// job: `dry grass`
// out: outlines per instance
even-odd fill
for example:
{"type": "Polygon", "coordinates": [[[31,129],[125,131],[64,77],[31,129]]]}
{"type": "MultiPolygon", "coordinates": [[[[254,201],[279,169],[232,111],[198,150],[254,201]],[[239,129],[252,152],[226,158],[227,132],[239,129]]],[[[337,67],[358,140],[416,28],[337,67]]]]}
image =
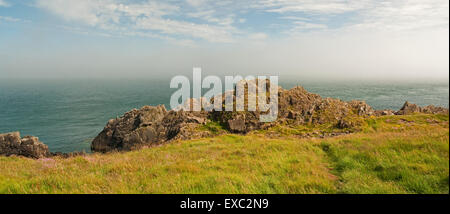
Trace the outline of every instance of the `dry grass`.
{"type": "Polygon", "coordinates": [[[258,132],[246,136],[234,135],[225,135],[213,138],[178,142],[163,146],[125,153],[95,154],[65,159],[60,158],[35,160],[18,157],[0,157],[0,193],[445,193],[449,193],[449,139],[448,116],[434,115],[414,115],[410,116],[394,116],[368,119],[363,131],[359,133],[324,139],[312,138],[301,139],[288,135],[275,138],[267,138],[264,133],[258,132]]]}

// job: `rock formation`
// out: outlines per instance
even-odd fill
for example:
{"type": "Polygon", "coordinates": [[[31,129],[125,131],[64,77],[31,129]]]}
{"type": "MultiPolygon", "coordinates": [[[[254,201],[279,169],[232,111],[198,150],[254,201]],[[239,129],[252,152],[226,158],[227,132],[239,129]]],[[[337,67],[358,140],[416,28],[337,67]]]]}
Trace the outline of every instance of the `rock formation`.
{"type": "MultiPolygon", "coordinates": [[[[278,91],[278,118],[275,122],[265,123],[259,121],[259,116],[266,113],[258,110],[254,111],[247,111],[247,107],[242,111],[236,111],[236,95],[235,91],[226,92],[234,101],[233,105],[234,111],[217,111],[207,112],[203,110],[199,112],[179,110],[167,111],[163,105],[155,106],[145,106],[140,109],[134,109],[121,117],[109,120],[101,133],[94,139],[91,145],[91,151],[96,152],[127,151],[160,144],[179,139],[183,140],[211,136],[211,132],[199,128],[209,121],[217,122],[230,132],[244,134],[254,130],[264,129],[280,123],[297,125],[312,124],[330,124],[340,129],[348,130],[360,126],[364,117],[390,115],[401,115],[417,113],[440,114],[448,114],[448,108],[430,106],[422,107],[406,102],[399,111],[387,110],[375,110],[363,101],[351,101],[347,102],[337,99],[325,98],[307,91],[301,87],[296,87],[286,91],[279,86],[278,91]]],[[[19,132],[0,134],[0,155],[15,155],[36,158],[55,156],[67,157],[84,154],[80,153],[63,154],[59,153],[50,153],[47,146],[36,137],[28,136],[21,138],[19,132]]],[[[186,104],[192,108],[194,104],[200,102],[201,99],[190,99],[186,104]]],[[[225,106],[225,96],[221,96],[220,105],[225,106]]],[[[244,95],[245,107],[248,103],[248,96],[244,95]]],[[[270,91],[270,82],[266,87],[266,91],[270,91]]],[[[247,81],[246,84],[255,84],[255,82],[247,81]]],[[[245,87],[245,95],[248,91],[248,87],[245,87]]],[[[214,98],[209,101],[214,105],[214,98]]]]}
{"type": "Polygon", "coordinates": [[[194,133],[193,127],[197,124],[204,124],[206,121],[206,115],[200,112],[170,111],[169,113],[162,104],[158,106],[145,106],[139,110],[135,109],[126,113],[120,118],[110,120],[104,129],[93,141],[91,146],[91,150],[97,152],[106,152],[116,150],[132,150],[141,148],[147,146],[159,144],[172,139],[187,139],[186,135],[188,132],[190,136],[198,135],[202,133],[194,133]]]}
{"type": "MultiPolygon", "coordinates": [[[[128,151],[161,144],[175,140],[182,140],[212,136],[212,132],[201,128],[210,121],[221,125],[227,132],[244,134],[254,130],[266,129],[277,124],[297,125],[316,124],[330,124],[346,133],[357,131],[363,122],[363,117],[390,115],[401,115],[418,113],[437,114],[449,114],[448,108],[432,106],[422,107],[406,102],[399,111],[387,110],[375,110],[363,101],[351,101],[347,102],[337,99],[325,98],[307,91],[302,87],[297,86],[289,90],[278,88],[278,117],[275,122],[265,123],[259,121],[260,114],[266,114],[256,107],[256,111],[248,111],[248,95],[244,95],[244,111],[236,111],[236,92],[232,90],[224,93],[232,97],[234,111],[212,111],[208,112],[203,110],[199,112],[182,110],[178,109],[169,111],[162,105],[154,106],[145,106],[140,109],[134,109],[115,119],[110,119],[104,128],[93,141],[90,148],[94,152],[128,151]]],[[[0,134],[0,155],[10,156],[15,155],[33,158],[39,158],[55,156],[64,157],[70,157],[85,154],[83,153],[50,153],[47,145],[43,144],[37,137],[29,136],[21,138],[19,132],[0,134]]],[[[189,99],[184,106],[192,108],[194,104],[198,103],[206,98],[189,99]]],[[[248,94],[248,84],[258,85],[253,81],[245,81],[245,94],[248,94]]],[[[225,106],[225,96],[218,95],[220,106],[225,106]]],[[[270,91],[270,82],[266,82],[266,91],[270,91]]],[[[213,97],[209,102],[214,105],[213,97]]],[[[268,96],[267,101],[271,99],[268,96]]],[[[332,133],[332,135],[341,133],[332,133]]]]}
{"type": "MultiPolygon", "coordinates": [[[[415,113],[448,114],[448,109],[434,106],[421,107],[407,102],[399,111],[385,110],[375,110],[363,101],[351,101],[347,102],[337,99],[325,98],[307,91],[302,87],[296,87],[286,91],[279,86],[278,93],[279,100],[278,119],[273,123],[264,123],[259,121],[259,116],[265,112],[258,111],[227,111],[213,111],[209,112],[203,111],[197,112],[178,110],[167,111],[164,106],[145,106],[139,110],[135,109],[126,113],[121,117],[109,121],[103,131],[92,142],[91,149],[95,152],[124,151],[137,149],[148,146],[156,145],[176,139],[189,139],[210,136],[209,132],[198,129],[201,125],[211,121],[219,123],[230,132],[244,134],[254,130],[264,129],[280,123],[289,124],[320,124],[329,123],[340,129],[352,129],[361,125],[363,117],[415,113]]],[[[193,104],[200,102],[201,99],[189,99],[184,106],[193,108],[193,104]]],[[[235,91],[224,92],[233,98],[234,110],[236,110],[236,95],[235,91]]],[[[225,96],[221,96],[221,105],[225,106],[225,96]]],[[[270,82],[266,87],[267,92],[270,88],[270,82]]],[[[246,94],[245,101],[245,107],[248,102],[246,94]]],[[[214,105],[214,98],[209,101],[214,105]]],[[[248,87],[244,87],[247,95],[248,87]]],[[[256,84],[253,82],[247,82],[247,84],[256,84]]]]}
{"type": "Polygon", "coordinates": [[[403,115],[417,113],[439,114],[448,114],[449,112],[448,108],[438,107],[431,105],[423,107],[421,107],[415,104],[412,104],[407,101],[406,101],[402,108],[394,114],[399,115],[403,115]]]}
{"type": "Polygon", "coordinates": [[[0,134],[0,155],[10,156],[13,155],[28,157],[33,158],[41,158],[49,156],[50,154],[48,146],[39,141],[38,137],[28,136],[21,138],[19,132],[11,132],[13,133],[0,134]]]}

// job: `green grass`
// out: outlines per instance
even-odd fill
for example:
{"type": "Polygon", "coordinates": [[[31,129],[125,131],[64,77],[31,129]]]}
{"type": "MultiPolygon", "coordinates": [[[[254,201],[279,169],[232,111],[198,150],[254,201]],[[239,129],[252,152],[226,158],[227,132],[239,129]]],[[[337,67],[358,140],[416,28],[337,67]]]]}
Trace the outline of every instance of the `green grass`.
{"type": "MultiPolygon", "coordinates": [[[[165,145],[126,153],[96,154],[65,159],[60,158],[35,160],[19,157],[0,157],[0,193],[420,193],[449,193],[449,139],[448,116],[419,114],[406,116],[389,116],[366,119],[361,132],[329,138],[299,138],[296,134],[311,130],[322,131],[321,127],[279,126],[265,132],[254,132],[245,136],[226,134],[217,137],[186,141],[180,141],[165,145]],[[267,134],[275,131],[284,131],[282,135],[268,138],[267,134]]],[[[223,133],[219,124],[207,124],[204,128],[215,133],[223,133]]]]}
{"type": "Polygon", "coordinates": [[[226,133],[226,130],[223,125],[218,122],[214,121],[211,121],[201,126],[197,129],[200,131],[208,131],[213,134],[218,135],[216,134],[221,134],[226,133]]]}

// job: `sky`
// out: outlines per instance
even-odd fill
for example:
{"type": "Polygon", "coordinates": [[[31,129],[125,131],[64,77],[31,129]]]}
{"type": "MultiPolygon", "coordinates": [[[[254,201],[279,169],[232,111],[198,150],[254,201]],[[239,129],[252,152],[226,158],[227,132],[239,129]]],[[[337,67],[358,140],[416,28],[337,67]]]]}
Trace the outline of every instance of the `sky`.
{"type": "Polygon", "coordinates": [[[192,67],[202,67],[204,75],[278,75],[282,78],[325,79],[377,79],[381,80],[400,79],[449,79],[449,0],[220,0],[162,0],[0,0],[0,78],[152,78],[161,76],[192,75],[192,67]]]}

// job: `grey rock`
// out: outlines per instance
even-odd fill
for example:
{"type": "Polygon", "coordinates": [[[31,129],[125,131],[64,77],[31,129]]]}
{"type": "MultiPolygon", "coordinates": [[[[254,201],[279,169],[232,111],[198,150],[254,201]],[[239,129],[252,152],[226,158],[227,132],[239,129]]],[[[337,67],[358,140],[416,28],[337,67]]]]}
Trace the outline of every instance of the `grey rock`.
{"type": "Polygon", "coordinates": [[[395,113],[395,111],[387,109],[383,110],[376,110],[374,113],[375,116],[387,116],[394,115],[395,113]]]}
{"type": "Polygon", "coordinates": [[[417,113],[436,114],[449,114],[449,110],[447,108],[439,107],[438,107],[431,105],[423,107],[421,107],[415,104],[412,104],[407,101],[406,101],[403,106],[399,111],[395,112],[396,115],[404,115],[417,113]]]}
{"type": "Polygon", "coordinates": [[[145,145],[159,142],[163,136],[160,135],[160,131],[163,127],[159,124],[167,112],[164,106],[160,105],[155,107],[151,106],[145,106],[139,110],[135,109],[129,112],[125,113],[122,117],[110,120],[108,122],[103,130],[93,141],[91,145],[91,150],[97,152],[106,152],[116,150],[129,150],[136,149],[145,145]]]}
{"type": "Polygon", "coordinates": [[[400,110],[395,113],[398,115],[405,115],[410,114],[417,113],[421,112],[421,108],[418,105],[409,103],[410,102],[406,101],[403,106],[400,110]]]}
{"type": "Polygon", "coordinates": [[[138,110],[136,109],[126,113],[121,117],[110,120],[105,127],[93,141],[91,145],[91,150],[95,152],[128,151],[159,144],[175,139],[188,139],[195,136],[202,136],[195,133],[195,126],[201,124],[205,124],[207,115],[201,112],[186,112],[182,110],[178,111],[167,111],[163,105],[157,106],[145,106],[138,110]]]}
{"type": "Polygon", "coordinates": [[[231,132],[240,133],[244,133],[246,132],[245,115],[240,115],[239,117],[228,120],[228,125],[231,132]]]}
{"type": "Polygon", "coordinates": [[[27,157],[34,158],[41,158],[48,157],[50,154],[48,146],[39,141],[38,137],[28,136],[21,138],[19,132],[11,132],[13,133],[0,134],[0,155],[9,156],[14,155],[27,157]]]}
{"type": "MultiPolygon", "coordinates": [[[[448,114],[448,109],[432,106],[422,107],[406,102],[402,109],[396,112],[389,110],[375,110],[365,102],[356,100],[347,102],[337,99],[325,98],[307,91],[302,87],[298,86],[288,90],[278,87],[278,117],[277,121],[269,123],[260,122],[260,115],[268,113],[259,110],[253,111],[248,111],[248,100],[244,105],[244,111],[236,111],[236,91],[228,91],[223,95],[217,95],[218,106],[225,106],[226,97],[232,98],[234,111],[217,111],[207,112],[203,110],[199,112],[193,111],[185,111],[186,107],[191,107],[204,101],[205,98],[187,100],[184,107],[168,111],[162,106],[146,106],[138,110],[136,109],[126,113],[121,117],[109,120],[103,131],[92,141],[91,150],[95,152],[123,151],[132,150],[176,140],[183,140],[211,136],[211,132],[198,130],[199,125],[205,124],[209,121],[213,121],[223,125],[229,132],[244,134],[254,130],[266,129],[279,123],[300,125],[313,124],[323,124],[330,123],[341,129],[348,129],[353,132],[359,130],[364,117],[398,114],[408,114],[417,112],[434,114],[439,113],[448,114]]],[[[258,87],[256,81],[244,81],[245,85],[244,90],[249,92],[249,85],[258,87]]],[[[270,91],[271,83],[266,81],[266,91],[270,91]]],[[[210,103],[214,104],[214,99],[210,99],[210,103]]],[[[308,132],[306,136],[312,136],[308,132]]]]}

